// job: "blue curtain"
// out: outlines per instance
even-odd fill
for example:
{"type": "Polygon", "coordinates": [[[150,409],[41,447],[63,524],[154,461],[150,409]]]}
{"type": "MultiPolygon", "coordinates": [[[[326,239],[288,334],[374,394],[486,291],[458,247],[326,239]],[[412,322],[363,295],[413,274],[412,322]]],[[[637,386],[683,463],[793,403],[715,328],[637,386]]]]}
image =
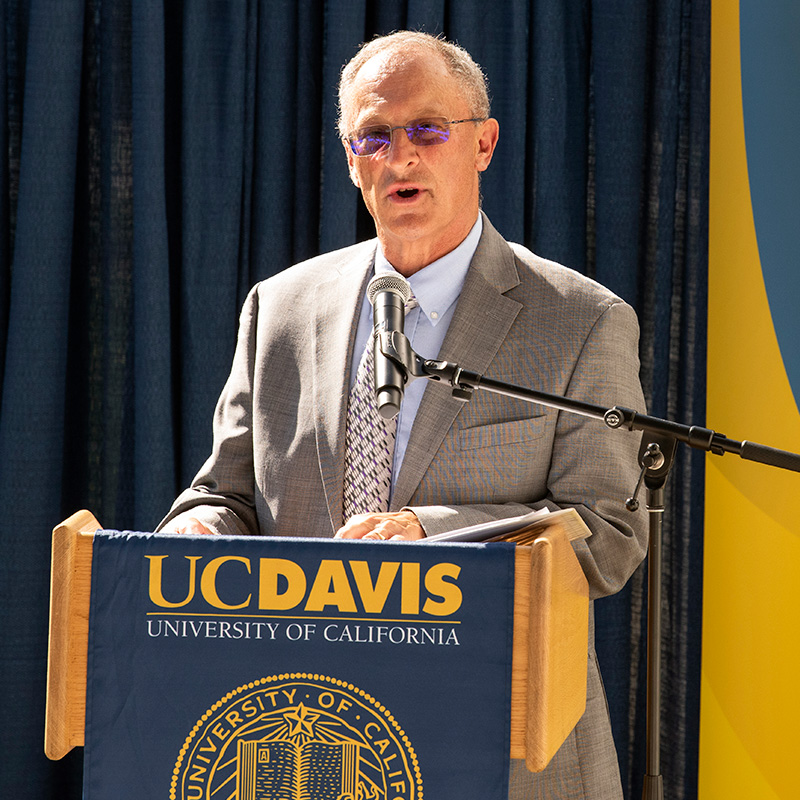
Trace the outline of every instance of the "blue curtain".
{"type": "MultiPolygon", "coordinates": [[[[80,797],[80,752],[52,764],[42,754],[50,535],[51,527],[79,508],[90,508],[107,528],[151,529],[209,453],[212,410],[230,365],[240,304],[249,286],[300,259],[373,235],[371,222],[349,178],[334,126],[338,70],[364,39],[399,28],[423,29],[461,42],[487,70],[501,143],[483,183],[484,209],[503,235],[599,279],[634,305],[642,323],[642,379],[652,414],[702,425],[704,420],[710,0],[521,0],[490,4],[469,0],[240,0],[141,0],[5,0],[0,7],[0,181],[0,492],[4,518],[0,531],[0,796],[39,799],[80,797]]],[[[665,525],[663,766],[669,797],[696,797],[704,455],[681,450],[669,486],[665,525]]],[[[645,567],[619,595],[597,604],[599,644],[627,797],[639,797],[644,764],[645,567]]]]}

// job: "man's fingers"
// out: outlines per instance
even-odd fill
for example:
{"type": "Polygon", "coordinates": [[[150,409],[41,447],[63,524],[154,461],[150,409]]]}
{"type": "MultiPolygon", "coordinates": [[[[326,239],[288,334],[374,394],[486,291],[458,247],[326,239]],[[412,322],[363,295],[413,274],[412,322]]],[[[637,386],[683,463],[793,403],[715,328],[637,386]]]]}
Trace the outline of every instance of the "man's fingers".
{"type": "Polygon", "coordinates": [[[180,534],[197,535],[213,535],[213,532],[196,518],[190,518],[175,527],[175,532],[180,534]]]}
{"type": "Polygon", "coordinates": [[[363,515],[356,515],[349,519],[335,535],[335,538],[362,538],[373,530],[375,523],[373,519],[373,515],[363,515]]]}
{"type": "Polygon", "coordinates": [[[336,534],[336,538],[361,538],[373,540],[416,540],[424,538],[425,534],[414,512],[406,511],[358,515],[352,517],[336,534]]]}

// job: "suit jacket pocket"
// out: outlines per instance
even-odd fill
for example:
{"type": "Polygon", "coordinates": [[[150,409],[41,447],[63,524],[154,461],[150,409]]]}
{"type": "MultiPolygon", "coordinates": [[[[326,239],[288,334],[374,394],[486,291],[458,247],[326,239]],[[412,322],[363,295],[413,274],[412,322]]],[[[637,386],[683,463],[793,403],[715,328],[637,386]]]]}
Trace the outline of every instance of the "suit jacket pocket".
{"type": "Polygon", "coordinates": [[[541,416],[502,422],[462,429],[458,434],[458,446],[460,450],[468,450],[496,446],[504,446],[522,443],[540,438],[544,434],[547,416],[541,416]]]}

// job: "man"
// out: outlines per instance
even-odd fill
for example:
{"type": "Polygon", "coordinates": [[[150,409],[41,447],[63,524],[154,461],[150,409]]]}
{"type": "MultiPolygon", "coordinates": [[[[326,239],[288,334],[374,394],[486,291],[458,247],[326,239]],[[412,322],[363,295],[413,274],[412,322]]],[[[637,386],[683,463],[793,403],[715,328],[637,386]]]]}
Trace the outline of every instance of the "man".
{"type": "MultiPolygon", "coordinates": [[[[503,240],[479,209],[479,178],[489,165],[498,139],[498,122],[490,117],[485,78],[463,49],[425,34],[402,32],[369,42],[343,70],[340,86],[340,126],[351,175],[376,223],[377,240],[318,257],[283,272],[253,288],[243,308],[234,365],[216,411],[213,453],[189,489],[179,497],[161,527],[180,532],[413,539],[538,508],[576,507],[594,534],[575,548],[594,598],[618,591],[644,556],[646,535],[642,517],[623,508],[637,478],[638,436],[608,430],[597,421],[479,392],[467,405],[452,397],[448,386],[419,380],[408,385],[398,421],[389,506],[349,516],[343,511],[348,455],[345,446],[350,392],[373,325],[364,287],[375,271],[394,270],[408,278],[419,306],[408,312],[405,331],[421,357],[446,359],[493,378],[606,406],[644,407],[638,378],[637,323],[632,309],[596,283],[503,240]]],[[[620,782],[605,700],[594,651],[591,625],[587,712],[544,772],[535,776],[513,762],[509,797],[621,798],[620,782]]]]}

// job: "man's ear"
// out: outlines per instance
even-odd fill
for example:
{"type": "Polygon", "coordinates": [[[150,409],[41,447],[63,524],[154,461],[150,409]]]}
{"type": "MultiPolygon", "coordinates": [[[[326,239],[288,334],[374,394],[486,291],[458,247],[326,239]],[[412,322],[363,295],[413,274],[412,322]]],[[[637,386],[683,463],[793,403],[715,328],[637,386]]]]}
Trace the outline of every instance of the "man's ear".
{"type": "Polygon", "coordinates": [[[499,124],[495,118],[489,118],[482,123],[477,140],[476,163],[476,169],[480,172],[485,171],[488,167],[492,159],[493,155],[499,136],[499,124]]]}
{"type": "Polygon", "coordinates": [[[355,157],[349,144],[344,138],[342,141],[347,157],[349,175],[351,180],[356,187],[360,189],[357,173],[355,169],[355,157]]]}

